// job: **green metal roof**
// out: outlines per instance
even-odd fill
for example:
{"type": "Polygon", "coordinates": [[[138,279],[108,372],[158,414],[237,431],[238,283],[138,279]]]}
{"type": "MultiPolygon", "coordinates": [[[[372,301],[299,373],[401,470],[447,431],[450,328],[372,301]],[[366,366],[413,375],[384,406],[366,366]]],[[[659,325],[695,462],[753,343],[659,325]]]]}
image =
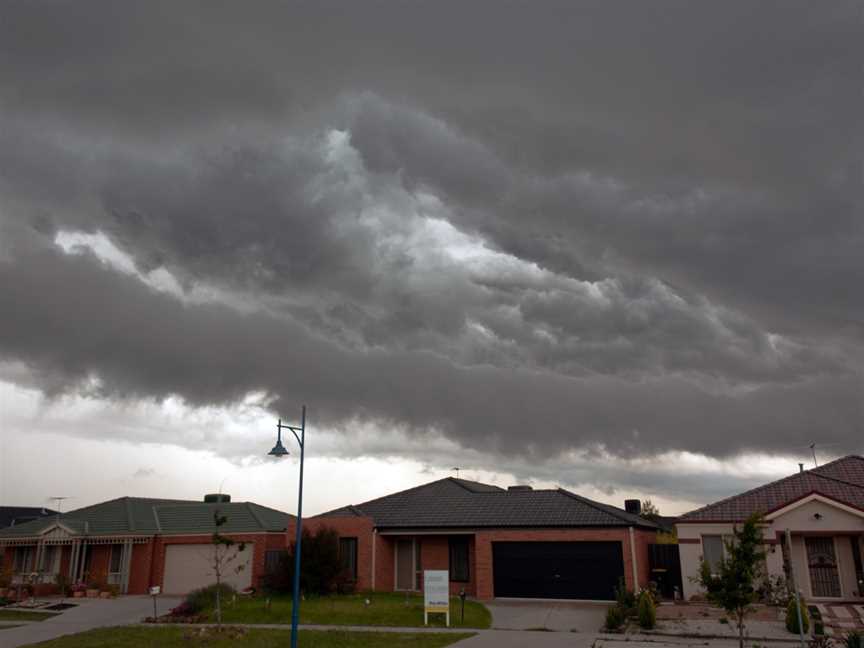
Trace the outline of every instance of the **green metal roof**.
{"type": "Polygon", "coordinates": [[[194,501],[128,497],[124,497],[37,520],[0,530],[0,539],[37,536],[59,522],[74,534],[91,536],[108,535],[196,534],[215,532],[214,514],[217,510],[229,520],[219,530],[223,533],[249,533],[285,530],[293,517],[286,513],[250,502],[208,503],[194,501]]]}

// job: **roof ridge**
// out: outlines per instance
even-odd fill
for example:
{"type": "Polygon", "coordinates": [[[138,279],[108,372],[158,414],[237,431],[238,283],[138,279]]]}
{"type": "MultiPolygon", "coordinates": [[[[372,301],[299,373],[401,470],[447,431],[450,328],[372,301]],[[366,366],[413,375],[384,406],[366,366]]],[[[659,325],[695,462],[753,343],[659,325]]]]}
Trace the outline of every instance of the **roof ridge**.
{"type": "Polygon", "coordinates": [[[126,512],[128,526],[131,531],[135,531],[136,527],[133,516],[129,499],[128,497],[124,499],[124,504],[126,512]]]}
{"type": "Polygon", "coordinates": [[[741,497],[764,490],[777,484],[799,478],[810,473],[810,471],[805,471],[794,473],[768,483],[760,485],[742,492],[735,494],[685,513],[678,517],[683,520],[690,516],[707,510],[741,497]]]}
{"type": "Polygon", "coordinates": [[[845,455],[822,465],[823,466],[817,466],[810,470],[810,472],[818,471],[832,465],[848,460],[853,459],[864,462],[864,456],[859,455],[855,454],[848,454],[850,455],[845,455]]]}
{"type": "Polygon", "coordinates": [[[858,484],[851,482],[835,477],[818,473],[813,473],[812,471],[808,471],[812,475],[822,479],[826,479],[859,489],[864,490],[864,485],[858,484]]]}
{"type": "Polygon", "coordinates": [[[637,515],[631,514],[614,506],[592,500],[589,498],[579,495],[559,486],[556,490],[564,495],[574,499],[626,522],[633,524],[637,524],[641,523],[647,526],[657,526],[656,523],[637,515]]]}
{"type": "MultiPolygon", "coordinates": [[[[507,492],[507,490],[493,484],[488,484],[474,480],[470,480],[449,476],[444,478],[453,482],[472,493],[485,492],[507,492]],[[465,484],[475,484],[489,488],[494,488],[498,491],[477,491],[470,488],[465,484]]],[[[429,483],[435,483],[434,481],[429,483]]]]}
{"type": "Polygon", "coordinates": [[[258,524],[261,528],[267,528],[263,521],[258,514],[254,509],[251,502],[245,502],[246,508],[249,513],[258,524]]]}
{"type": "MultiPolygon", "coordinates": [[[[361,507],[393,497],[397,495],[401,495],[425,488],[437,483],[446,482],[451,482],[456,478],[448,477],[443,478],[424,483],[410,488],[385,495],[357,504],[345,505],[332,510],[338,510],[347,506],[353,506],[362,511],[361,507]]],[[[457,484],[462,488],[471,492],[471,491],[461,484],[457,484]]]]}
{"type": "Polygon", "coordinates": [[[247,502],[247,504],[260,509],[264,509],[270,511],[283,515],[285,515],[290,518],[294,518],[295,516],[285,511],[280,510],[275,508],[259,504],[255,502],[247,502]]]}

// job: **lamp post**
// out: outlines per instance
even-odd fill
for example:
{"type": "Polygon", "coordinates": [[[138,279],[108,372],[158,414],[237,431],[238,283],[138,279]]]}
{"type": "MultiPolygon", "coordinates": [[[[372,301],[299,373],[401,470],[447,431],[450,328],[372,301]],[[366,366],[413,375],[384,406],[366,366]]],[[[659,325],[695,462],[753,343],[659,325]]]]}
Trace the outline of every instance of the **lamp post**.
{"type": "Polygon", "coordinates": [[[291,641],[290,644],[291,648],[297,648],[300,594],[301,542],[303,487],[303,477],[304,459],[306,406],[302,405],[301,422],[300,427],[282,424],[280,417],[277,424],[277,441],[273,448],[268,454],[275,457],[280,458],[289,454],[288,450],[283,445],[281,439],[281,429],[288,429],[293,433],[300,447],[300,461],[298,502],[296,524],[295,557],[292,604],[291,641]]]}

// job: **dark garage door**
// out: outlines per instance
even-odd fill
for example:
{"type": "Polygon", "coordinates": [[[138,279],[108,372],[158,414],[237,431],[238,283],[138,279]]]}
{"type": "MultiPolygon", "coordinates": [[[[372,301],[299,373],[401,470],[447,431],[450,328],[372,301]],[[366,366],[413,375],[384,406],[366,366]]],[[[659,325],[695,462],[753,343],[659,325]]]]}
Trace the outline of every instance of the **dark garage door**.
{"type": "Polygon", "coordinates": [[[615,599],[615,589],[624,574],[622,547],[620,542],[580,541],[576,542],[493,542],[494,593],[496,597],[562,598],[572,599],[609,600],[615,599]]]}

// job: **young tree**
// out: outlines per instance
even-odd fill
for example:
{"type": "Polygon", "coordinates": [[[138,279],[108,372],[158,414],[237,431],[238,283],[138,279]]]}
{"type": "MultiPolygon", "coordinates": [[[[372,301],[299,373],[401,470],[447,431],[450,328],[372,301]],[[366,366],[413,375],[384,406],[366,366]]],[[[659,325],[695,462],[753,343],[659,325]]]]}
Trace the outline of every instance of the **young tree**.
{"type": "Polygon", "coordinates": [[[734,527],[732,540],[725,542],[726,555],[713,570],[711,565],[703,559],[700,568],[700,575],[698,581],[706,590],[708,599],[721,607],[736,620],[739,636],[739,648],[744,648],[745,617],[752,610],[751,606],[758,599],[755,583],[760,572],[766,555],[762,547],[762,533],[760,528],[761,516],[754,514],[748,518],[741,528],[734,527]]]}
{"type": "Polygon", "coordinates": [[[641,511],[641,515],[642,517],[650,520],[654,520],[660,517],[660,513],[658,508],[650,499],[646,499],[642,504],[641,511]]]}
{"type": "Polygon", "coordinates": [[[231,572],[238,573],[246,567],[242,564],[233,565],[238,559],[245,548],[245,543],[236,541],[220,533],[220,528],[226,524],[228,520],[227,516],[222,515],[218,509],[214,513],[214,520],[215,530],[212,536],[211,563],[216,582],[215,601],[215,607],[217,622],[217,628],[221,631],[222,619],[221,600],[223,576],[231,572]]]}

